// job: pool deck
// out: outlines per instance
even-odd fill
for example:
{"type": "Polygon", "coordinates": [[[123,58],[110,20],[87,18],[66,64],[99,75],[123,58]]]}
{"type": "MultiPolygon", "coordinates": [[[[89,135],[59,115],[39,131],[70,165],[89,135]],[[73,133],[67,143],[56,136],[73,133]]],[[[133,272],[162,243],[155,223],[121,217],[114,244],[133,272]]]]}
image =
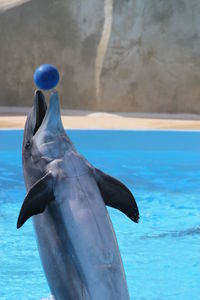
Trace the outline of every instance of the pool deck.
{"type": "MultiPolygon", "coordinates": [[[[159,114],[137,113],[110,113],[92,112],[84,111],[62,110],[62,118],[65,129],[93,129],[132,130],[136,129],[147,130],[200,130],[200,115],[178,114],[159,114]]],[[[0,107],[0,128],[4,129],[8,128],[9,129],[15,128],[20,129],[24,128],[27,113],[31,108],[16,108],[0,107]]]]}

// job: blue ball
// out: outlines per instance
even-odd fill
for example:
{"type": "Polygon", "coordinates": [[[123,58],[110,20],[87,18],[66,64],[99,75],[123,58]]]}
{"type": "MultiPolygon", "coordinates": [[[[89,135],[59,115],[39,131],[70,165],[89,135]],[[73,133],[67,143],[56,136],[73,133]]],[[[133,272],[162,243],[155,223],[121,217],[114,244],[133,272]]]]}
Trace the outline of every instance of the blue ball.
{"type": "Polygon", "coordinates": [[[48,64],[44,64],[42,65],[41,65],[35,70],[34,75],[34,81],[38,88],[45,90],[48,90],[53,88],[58,84],[59,80],[59,73],[57,69],[52,65],[48,64]]]}

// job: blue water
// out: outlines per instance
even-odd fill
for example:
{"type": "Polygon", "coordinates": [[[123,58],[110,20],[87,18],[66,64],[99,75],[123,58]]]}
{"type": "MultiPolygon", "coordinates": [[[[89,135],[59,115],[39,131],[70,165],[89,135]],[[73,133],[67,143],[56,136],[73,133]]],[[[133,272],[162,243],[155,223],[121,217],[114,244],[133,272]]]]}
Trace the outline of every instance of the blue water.
{"type": "MultiPolygon", "coordinates": [[[[200,132],[106,131],[68,131],[69,135],[80,152],[92,163],[99,168],[123,181],[132,191],[137,201],[141,217],[139,224],[134,223],[121,213],[113,209],[108,209],[111,217],[117,236],[127,278],[131,299],[138,300],[196,300],[200,299],[200,179],[200,132]]],[[[21,156],[22,131],[0,131],[0,300],[16,300],[39,300],[50,294],[40,262],[37,249],[31,221],[30,219],[20,230],[15,229],[18,215],[25,193],[22,173],[21,156]]]]}

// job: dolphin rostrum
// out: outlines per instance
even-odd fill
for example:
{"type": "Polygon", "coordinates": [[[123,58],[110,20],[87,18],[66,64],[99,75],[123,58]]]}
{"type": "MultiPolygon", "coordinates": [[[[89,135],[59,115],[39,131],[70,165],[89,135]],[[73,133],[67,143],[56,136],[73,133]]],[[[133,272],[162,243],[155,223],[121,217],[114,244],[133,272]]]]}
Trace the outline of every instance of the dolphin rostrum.
{"type": "Polygon", "coordinates": [[[106,206],[107,205],[120,210],[136,223],[139,219],[139,213],[134,197],[126,186],[119,181],[95,168],[82,156],[78,153],[64,130],[61,119],[58,93],[54,91],[51,93],[49,106],[47,107],[43,93],[39,90],[35,92],[34,104],[27,118],[24,133],[22,156],[23,156],[23,167],[25,184],[28,192],[23,203],[18,219],[17,228],[20,228],[32,215],[40,256],[50,289],[56,300],[77,300],[81,299],[94,300],[125,300],[129,299],[127,284],[119,250],[116,238],[106,206]]]}

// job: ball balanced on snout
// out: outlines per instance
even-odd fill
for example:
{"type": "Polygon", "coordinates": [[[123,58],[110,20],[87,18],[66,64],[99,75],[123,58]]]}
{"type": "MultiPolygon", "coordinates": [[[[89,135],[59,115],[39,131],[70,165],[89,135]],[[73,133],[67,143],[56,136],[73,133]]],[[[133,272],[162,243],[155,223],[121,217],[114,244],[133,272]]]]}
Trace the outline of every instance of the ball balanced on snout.
{"type": "Polygon", "coordinates": [[[48,64],[42,64],[35,70],[34,77],[34,81],[38,88],[45,90],[49,90],[55,88],[59,81],[59,73],[56,67],[52,65],[48,64]]]}

